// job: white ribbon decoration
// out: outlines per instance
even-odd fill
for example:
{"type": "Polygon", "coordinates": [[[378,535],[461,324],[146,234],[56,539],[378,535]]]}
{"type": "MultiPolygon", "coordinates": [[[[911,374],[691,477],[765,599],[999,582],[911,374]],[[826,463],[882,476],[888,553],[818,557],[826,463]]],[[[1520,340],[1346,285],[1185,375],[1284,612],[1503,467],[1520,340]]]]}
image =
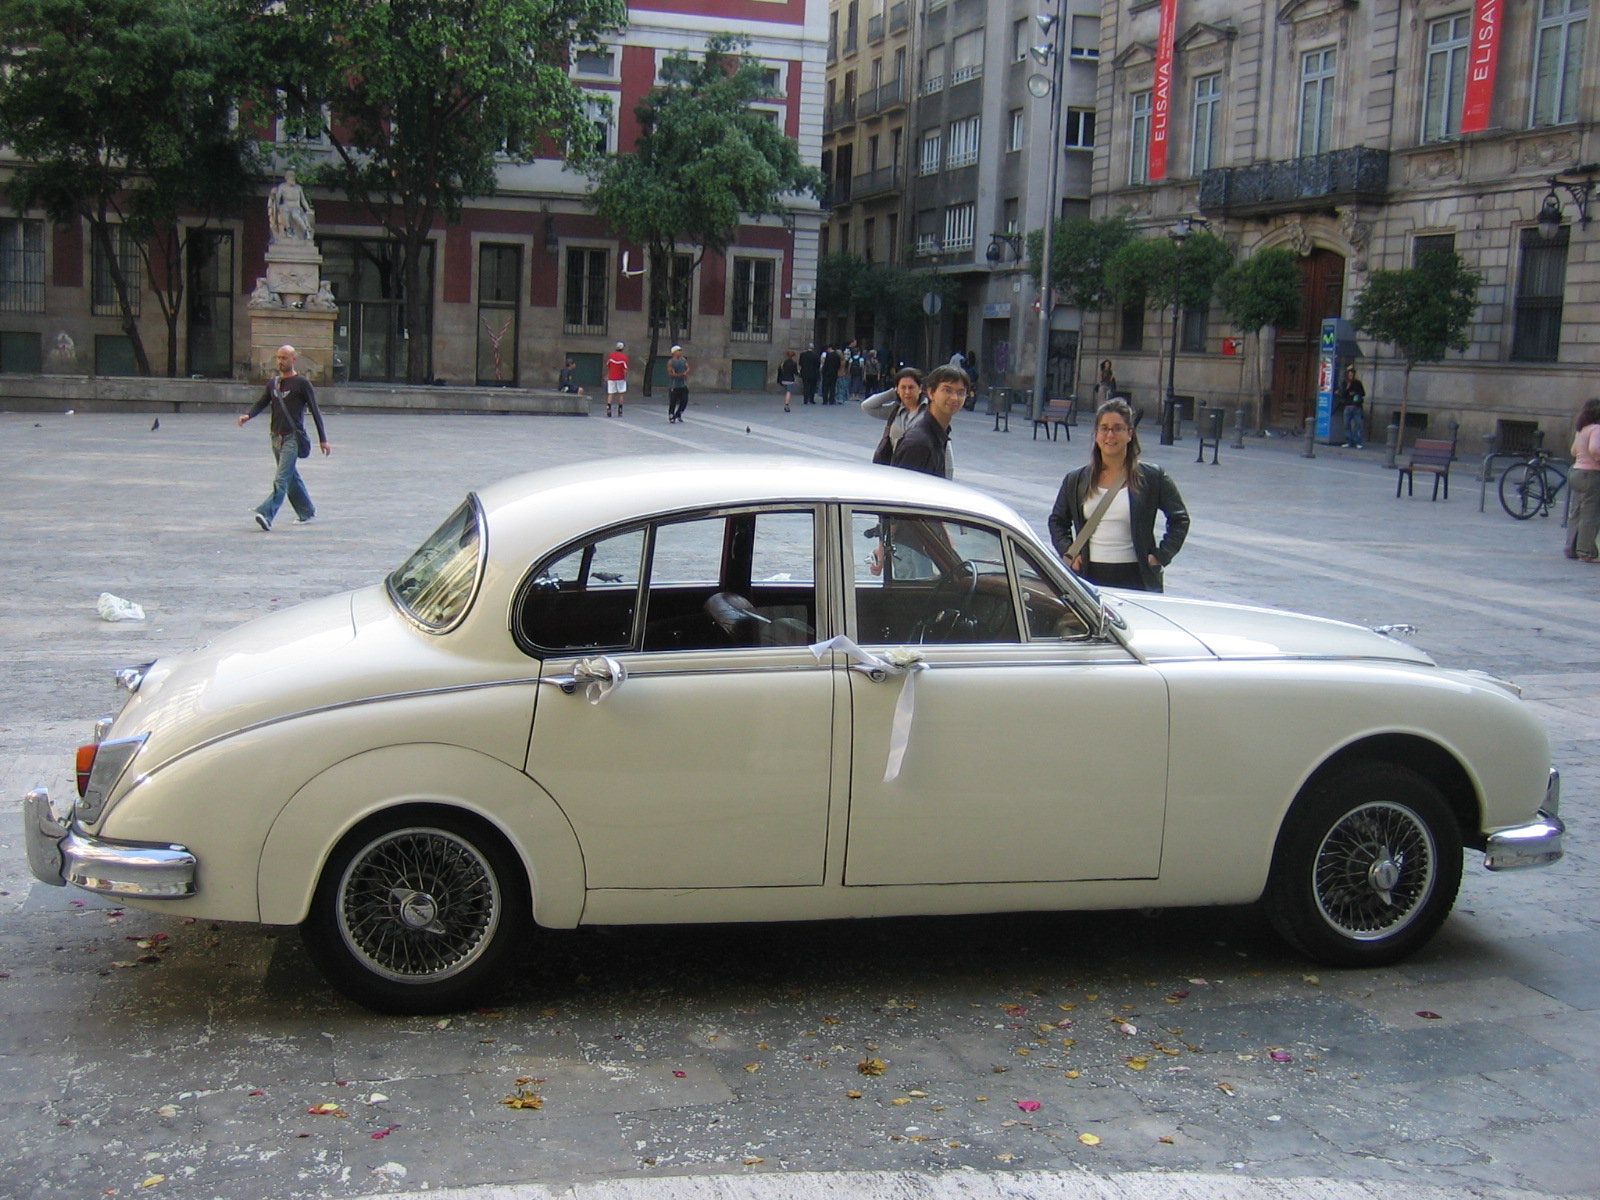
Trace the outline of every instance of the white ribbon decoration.
{"type": "Polygon", "coordinates": [[[873,671],[875,680],[898,675],[904,678],[891,724],[890,741],[883,783],[893,782],[899,776],[908,745],[914,715],[916,674],[927,668],[922,651],[901,647],[879,656],[865,650],[843,634],[808,647],[820,663],[826,653],[836,650],[873,671]]]}
{"type": "Polygon", "coordinates": [[[573,668],[574,682],[583,686],[586,699],[592,705],[598,704],[605,699],[627,679],[626,667],[617,660],[608,656],[598,656],[578,661],[573,668]]]}

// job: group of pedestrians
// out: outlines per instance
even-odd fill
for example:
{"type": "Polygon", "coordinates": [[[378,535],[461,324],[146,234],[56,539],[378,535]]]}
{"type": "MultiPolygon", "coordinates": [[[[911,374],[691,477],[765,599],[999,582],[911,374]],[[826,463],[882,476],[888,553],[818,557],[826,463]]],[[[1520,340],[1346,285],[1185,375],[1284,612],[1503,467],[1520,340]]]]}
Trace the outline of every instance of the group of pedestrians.
{"type": "MultiPolygon", "coordinates": [[[[809,343],[794,362],[794,368],[786,384],[781,366],[778,381],[786,387],[785,410],[789,412],[794,384],[798,380],[804,404],[840,404],[876,393],[883,384],[884,366],[875,348],[862,348],[856,338],[841,347],[826,343],[819,352],[815,343],[809,343]]],[[[787,367],[793,351],[784,359],[787,367]]]]}

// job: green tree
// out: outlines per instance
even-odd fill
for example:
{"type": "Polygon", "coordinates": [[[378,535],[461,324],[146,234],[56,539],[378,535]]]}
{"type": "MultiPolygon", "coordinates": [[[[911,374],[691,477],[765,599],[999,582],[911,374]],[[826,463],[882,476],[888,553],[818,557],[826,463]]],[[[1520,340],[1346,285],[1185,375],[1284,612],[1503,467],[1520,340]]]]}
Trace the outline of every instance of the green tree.
{"type": "Polygon", "coordinates": [[[840,314],[871,313],[874,327],[873,343],[888,357],[899,333],[924,321],[923,298],[932,292],[948,303],[959,294],[960,287],[955,277],[911,270],[895,263],[869,261],[851,254],[834,253],[819,257],[817,297],[818,311],[840,314]]]}
{"type": "Polygon", "coordinates": [[[248,59],[234,25],[214,6],[175,0],[0,0],[0,45],[7,47],[0,79],[0,138],[20,160],[7,187],[17,212],[42,208],[55,222],[84,221],[106,271],[141,375],[153,373],[139,323],[140,294],[118,251],[123,237],[132,241],[143,263],[143,277],[159,303],[167,330],[166,372],[177,374],[177,329],[187,277],[183,265],[188,243],[207,220],[233,211],[254,185],[253,139],[233,126],[232,114],[249,78],[248,59]],[[201,219],[180,229],[178,212],[201,219]]]}
{"type": "Polygon", "coordinates": [[[743,219],[788,214],[788,197],[805,191],[820,197],[824,182],[821,173],[803,162],[797,144],[752,103],[773,96],[763,64],[742,52],[748,40],[722,33],[707,40],[704,56],[671,55],[663,62],[660,82],[635,108],[641,131],[635,147],[606,159],[590,172],[596,183],[590,201],[612,231],[644,248],[648,273],[650,339],[644,379],[645,394],[649,395],[662,327],[672,314],[663,294],[679,246],[692,248],[691,272],[700,266],[707,252],[723,254],[731,244],[743,219]]]}
{"type": "Polygon", "coordinates": [[[1192,233],[1181,244],[1165,236],[1132,239],[1115,249],[1106,262],[1104,294],[1116,296],[1124,305],[1140,304],[1156,311],[1177,303],[1186,310],[1207,307],[1216,291],[1217,282],[1232,263],[1232,254],[1225,242],[1207,230],[1192,233]]]}
{"type": "Polygon", "coordinates": [[[1298,324],[1302,315],[1301,276],[1298,255],[1289,248],[1275,247],[1261,250],[1223,273],[1217,283],[1218,296],[1230,321],[1253,340],[1249,360],[1255,374],[1256,429],[1263,428],[1265,413],[1262,401],[1264,390],[1263,382],[1270,374],[1265,363],[1261,330],[1267,327],[1281,328],[1298,324]]]}
{"type": "Polygon", "coordinates": [[[1355,303],[1352,321],[1357,330],[1395,347],[1404,364],[1400,425],[1402,441],[1405,433],[1411,372],[1418,362],[1440,362],[1449,350],[1463,351],[1469,346],[1469,331],[1483,277],[1467,268],[1457,252],[1435,249],[1422,252],[1413,268],[1373,271],[1355,303]]]}
{"type": "MultiPolygon", "coordinates": [[[[1107,276],[1107,265],[1119,249],[1134,239],[1135,233],[1126,216],[1117,215],[1103,219],[1073,218],[1058,220],[1054,231],[1052,260],[1052,286],[1064,304],[1085,311],[1099,311],[1111,297],[1107,276]]],[[[1040,277],[1043,248],[1043,230],[1033,230],[1027,236],[1028,269],[1036,279],[1040,277]]]]}
{"type": "Polygon", "coordinates": [[[333,158],[306,172],[304,182],[338,187],[364,208],[398,245],[408,343],[407,379],[414,383],[429,379],[432,347],[427,337],[430,293],[424,273],[427,239],[439,221],[456,222],[466,201],[494,194],[498,164],[508,158],[519,162],[565,145],[570,163],[581,166],[595,151],[584,93],[569,80],[567,66],[573,45],[590,45],[626,21],[624,0],[254,0],[264,57],[272,63],[291,132],[319,132],[333,148],[333,158]]]}

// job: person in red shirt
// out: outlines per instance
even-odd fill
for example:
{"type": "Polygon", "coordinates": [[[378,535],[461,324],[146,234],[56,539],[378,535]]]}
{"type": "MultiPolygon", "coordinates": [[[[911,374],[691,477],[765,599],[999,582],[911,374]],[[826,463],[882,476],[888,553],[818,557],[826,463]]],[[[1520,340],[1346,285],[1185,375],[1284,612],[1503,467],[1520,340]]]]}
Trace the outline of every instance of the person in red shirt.
{"type": "Polygon", "coordinates": [[[616,406],[616,415],[621,418],[627,385],[627,373],[631,363],[624,350],[624,342],[618,341],[613,352],[606,358],[607,417],[611,417],[613,400],[616,406]]]}

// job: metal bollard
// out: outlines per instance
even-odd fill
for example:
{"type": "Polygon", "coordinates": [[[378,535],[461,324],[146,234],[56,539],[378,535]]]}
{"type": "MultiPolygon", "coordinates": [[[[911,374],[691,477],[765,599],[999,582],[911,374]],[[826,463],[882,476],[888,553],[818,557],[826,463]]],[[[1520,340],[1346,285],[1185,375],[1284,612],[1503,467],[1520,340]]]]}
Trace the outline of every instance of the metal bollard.
{"type": "Polygon", "coordinates": [[[1244,430],[1246,418],[1246,411],[1242,408],[1238,408],[1235,413],[1236,417],[1235,429],[1231,447],[1237,449],[1242,449],[1244,445],[1244,430]]]}
{"type": "Polygon", "coordinates": [[[1479,476],[1480,482],[1487,482],[1490,477],[1491,460],[1494,454],[1498,438],[1497,434],[1486,434],[1481,436],[1485,446],[1479,476]]]}
{"type": "Polygon", "coordinates": [[[1302,456],[1309,459],[1316,457],[1315,433],[1316,417],[1306,417],[1305,422],[1305,429],[1304,433],[1306,443],[1305,448],[1302,452],[1302,456]]]}
{"type": "Polygon", "coordinates": [[[1388,425],[1386,430],[1385,467],[1391,469],[1397,468],[1396,460],[1399,444],[1400,428],[1397,422],[1393,422],[1388,425]]]}

